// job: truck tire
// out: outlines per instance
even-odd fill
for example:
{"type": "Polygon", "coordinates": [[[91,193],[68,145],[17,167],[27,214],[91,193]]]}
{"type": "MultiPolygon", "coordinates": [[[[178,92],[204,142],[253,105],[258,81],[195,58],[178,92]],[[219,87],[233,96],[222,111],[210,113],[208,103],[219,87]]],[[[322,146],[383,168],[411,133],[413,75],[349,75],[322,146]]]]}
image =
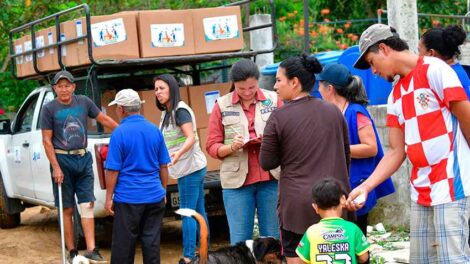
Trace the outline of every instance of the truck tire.
{"type": "Polygon", "coordinates": [[[16,199],[12,199],[7,197],[3,182],[3,180],[0,173],[0,228],[3,229],[7,229],[16,227],[20,225],[21,221],[21,217],[19,212],[17,213],[9,214],[7,210],[9,203],[14,203],[12,202],[21,203],[16,199]]]}

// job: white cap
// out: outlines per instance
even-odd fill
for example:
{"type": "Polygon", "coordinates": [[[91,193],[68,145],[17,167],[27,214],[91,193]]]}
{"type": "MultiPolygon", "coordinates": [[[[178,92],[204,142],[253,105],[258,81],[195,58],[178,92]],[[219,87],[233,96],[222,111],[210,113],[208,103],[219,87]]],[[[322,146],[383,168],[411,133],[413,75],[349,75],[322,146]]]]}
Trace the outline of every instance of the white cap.
{"type": "Polygon", "coordinates": [[[115,105],[115,104],[123,106],[136,106],[141,104],[145,101],[141,101],[139,96],[137,92],[132,89],[123,89],[117,93],[114,100],[108,104],[108,106],[115,105]]]}

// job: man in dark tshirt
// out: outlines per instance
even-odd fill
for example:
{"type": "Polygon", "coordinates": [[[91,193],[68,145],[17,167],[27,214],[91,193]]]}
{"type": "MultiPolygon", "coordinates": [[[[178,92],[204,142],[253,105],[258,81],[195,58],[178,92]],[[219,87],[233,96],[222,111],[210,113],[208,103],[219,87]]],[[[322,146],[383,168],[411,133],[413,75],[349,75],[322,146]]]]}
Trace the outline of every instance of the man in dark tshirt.
{"type": "Polygon", "coordinates": [[[40,123],[42,131],[43,142],[47,157],[50,161],[55,205],[59,207],[58,196],[58,183],[62,186],[63,213],[65,242],[70,254],[69,258],[72,259],[79,254],[74,245],[73,223],[72,219],[75,202],[75,194],[81,209],[81,220],[87,245],[86,257],[95,263],[101,263],[105,262],[99,252],[95,247],[93,208],[95,199],[93,191],[93,180],[92,156],[87,150],[87,135],[86,126],[88,117],[95,119],[107,128],[113,129],[118,126],[115,121],[101,112],[95,104],[87,97],[73,94],[76,86],[72,75],[65,70],[55,74],[53,88],[58,98],[43,106],[40,123]]]}

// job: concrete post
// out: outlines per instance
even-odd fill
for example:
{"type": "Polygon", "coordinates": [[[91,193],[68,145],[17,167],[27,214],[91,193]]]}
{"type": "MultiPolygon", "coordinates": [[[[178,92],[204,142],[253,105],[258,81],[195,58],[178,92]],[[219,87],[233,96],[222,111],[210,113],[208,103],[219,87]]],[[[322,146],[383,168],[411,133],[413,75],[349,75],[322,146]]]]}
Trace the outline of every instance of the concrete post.
{"type": "Polygon", "coordinates": [[[416,0],[387,0],[387,8],[388,24],[396,29],[400,35],[401,38],[407,41],[411,51],[417,53],[418,51],[419,30],[418,29],[417,5],[416,0]]]}
{"type": "MultiPolygon", "coordinates": [[[[251,49],[256,51],[261,50],[266,50],[271,49],[273,45],[272,32],[271,28],[266,28],[250,31],[250,45],[251,49]]],[[[271,23],[271,16],[267,14],[258,14],[250,16],[250,21],[249,26],[255,26],[271,23]]],[[[256,63],[260,69],[261,68],[267,65],[273,64],[274,60],[274,56],[272,52],[267,54],[263,54],[256,56],[256,63]]]]}
{"type": "MultiPolygon", "coordinates": [[[[273,45],[272,30],[271,28],[266,28],[250,31],[250,48],[255,51],[272,49],[273,45]]],[[[260,25],[271,23],[271,16],[267,14],[258,14],[250,16],[249,23],[250,27],[260,25]]],[[[274,53],[268,53],[266,54],[261,54],[256,56],[256,64],[260,70],[267,65],[270,65],[274,63],[274,53]]],[[[265,76],[261,75],[259,81],[260,87],[265,89],[272,90],[274,85],[274,80],[273,76],[265,76]]]]}

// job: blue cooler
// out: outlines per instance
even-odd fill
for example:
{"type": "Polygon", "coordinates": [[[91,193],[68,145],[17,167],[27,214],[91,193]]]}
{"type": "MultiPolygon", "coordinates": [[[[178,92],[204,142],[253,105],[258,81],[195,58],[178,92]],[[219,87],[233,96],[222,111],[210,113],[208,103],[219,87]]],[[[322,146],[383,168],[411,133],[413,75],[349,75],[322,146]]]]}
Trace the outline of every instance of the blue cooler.
{"type": "MultiPolygon", "coordinates": [[[[330,63],[337,62],[338,60],[342,55],[344,51],[342,50],[339,50],[335,51],[331,51],[318,53],[313,55],[314,56],[318,59],[320,63],[324,66],[330,63]]],[[[276,73],[280,63],[276,63],[274,64],[268,65],[261,69],[261,72],[262,76],[272,76],[272,78],[275,78],[276,73]]],[[[321,98],[321,96],[319,92],[318,91],[318,82],[316,82],[314,87],[311,92],[312,97],[321,98]]]]}
{"type": "Polygon", "coordinates": [[[342,55],[341,55],[337,61],[347,66],[350,70],[352,74],[360,76],[363,80],[369,101],[369,105],[375,105],[386,104],[389,95],[392,89],[392,85],[391,83],[372,73],[371,69],[364,70],[360,70],[353,67],[354,64],[360,55],[359,46],[353,46],[344,51],[342,55]]]}

